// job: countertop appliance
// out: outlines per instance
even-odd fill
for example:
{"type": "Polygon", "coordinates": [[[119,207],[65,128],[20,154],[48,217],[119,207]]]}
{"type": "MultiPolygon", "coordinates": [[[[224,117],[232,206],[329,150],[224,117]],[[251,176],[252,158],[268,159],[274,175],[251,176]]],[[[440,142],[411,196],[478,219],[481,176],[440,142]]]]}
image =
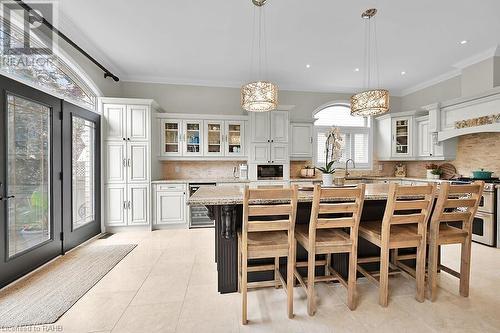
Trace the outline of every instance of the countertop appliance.
{"type": "Polygon", "coordinates": [[[257,180],[284,180],[283,176],[284,174],[283,169],[283,165],[277,165],[273,164],[269,165],[265,164],[263,165],[257,165],[257,180]]]}
{"type": "Polygon", "coordinates": [[[247,180],[248,178],[248,165],[246,164],[240,164],[239,167],[239,178],[243,180],[247,180]]]}
{"type": "MultiPolygon", "coordinates": [[[[215,227],[215,221],[210,218],[208,210],[204,205],[189,205],[189,228],[200,228],[215,227]]],[[[215,187],[217,183],[189,183],[189,196],[192,196],[199,188],[204,187],[215,187]]]]}
{"type": "Polygon", "coordinates": [[[476,180],[481,180],[485,181],[485,184],[482,197],[478,207],[478,210],[474,218],[472,230],[472,241],[490,246],[500,247],[500,237],[498,227],[499,223],[498,221],[500,213],[499,210],[499,190],[495,187],[500,186],[500,182],[499,178],[478,179],[470,178],[458,178],[454,180],[470,183],[476,180]]]}

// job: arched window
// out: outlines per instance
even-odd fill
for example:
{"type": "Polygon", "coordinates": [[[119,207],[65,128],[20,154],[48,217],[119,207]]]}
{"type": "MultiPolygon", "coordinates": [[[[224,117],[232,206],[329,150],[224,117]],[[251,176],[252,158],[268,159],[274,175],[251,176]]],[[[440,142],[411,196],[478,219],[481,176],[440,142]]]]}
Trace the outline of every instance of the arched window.
{"type": "Polygon", "coordinates": [[[343,150],[341,160],[337,163],[337,167],[342,167],[347,159],[352,159],[355,163],[355,169],[372,169],[372,139],[371,118],[367,117],[359,117],[351,116],[350,111],[350,104],[343,102],[337,102],[324,105],[316,110],[313,115],[314,120],[315,138],[315,151],[314,162],[316,166],[324,166],[325,162],[325,151],[326,133],[333,127],[339,127],[343,140],[343,150]]]}
{"type": "Polygon", "coordinates": [[[73,60],[57,47],[56,41],[51,41],[49,48],[47,40],[35,34],[29,34],[30,53],[13,53],[11,48],[23,46],[25,35],[23,31],[23,18],[13,12],[8,18],[0,17],[0,52],[1,56],[0,67],[0,73],[31,86],[94,111],[97,111],[97,98],[100,94],[99,90],[73,60]]]}

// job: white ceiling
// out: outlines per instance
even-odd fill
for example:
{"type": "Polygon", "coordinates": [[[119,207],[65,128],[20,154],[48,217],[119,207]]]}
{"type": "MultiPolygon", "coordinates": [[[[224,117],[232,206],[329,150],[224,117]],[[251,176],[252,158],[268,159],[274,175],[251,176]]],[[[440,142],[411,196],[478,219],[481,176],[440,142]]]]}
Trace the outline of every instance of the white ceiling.
{"type": "MultiPolygon", "coordinates": [[[[377,23],[380,77],[380,84],[395,94],[440,75],[456,70],[452,65],[500,44],[500,0],[421,0],[417,1],[379,0],[334,1],[330,0],[269,0],[266,6],[269,79],[275,81],[282,89],[316,91],[352,91],[363,87],[363,46],[364,30],[360,12],[371,7],[378,7],[377,23]],[[463,46],[458,43],[464,39],[470,41],[463,46]],[[361,72],[353,71],[358,66],[361,72]]],[[[150,0],[146,1],[116,0],[65,0],[60,2],[60,29],[104,64],[115,71],[122,80],[220,86],[238,86],[250,79],[250,60],[253,8],[250,0],[209,1],[205,0],[150,0]]]]}

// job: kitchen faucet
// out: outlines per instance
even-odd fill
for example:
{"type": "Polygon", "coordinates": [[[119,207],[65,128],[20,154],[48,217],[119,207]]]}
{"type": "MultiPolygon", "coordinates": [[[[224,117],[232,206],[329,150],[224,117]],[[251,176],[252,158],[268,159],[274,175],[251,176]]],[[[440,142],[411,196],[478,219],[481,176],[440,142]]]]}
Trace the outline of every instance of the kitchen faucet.
{"type": "Polygon", "coordinates": [[[345,178],[346,178],[351,174],[348,171],[348,162],[351,161],[354,169],[355,167],[355,163],[353,159],[347,159],[345,163],[345,178]]]}

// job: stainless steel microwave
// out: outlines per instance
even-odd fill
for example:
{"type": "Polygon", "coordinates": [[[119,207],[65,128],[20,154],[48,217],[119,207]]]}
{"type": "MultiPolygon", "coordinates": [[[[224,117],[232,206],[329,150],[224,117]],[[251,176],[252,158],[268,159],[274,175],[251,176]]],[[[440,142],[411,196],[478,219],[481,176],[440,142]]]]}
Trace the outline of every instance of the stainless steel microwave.
{"type": "Polygon", "coordinates": [[[283,180],[283,165],[257,165],[257,180],[283,180]]]}

